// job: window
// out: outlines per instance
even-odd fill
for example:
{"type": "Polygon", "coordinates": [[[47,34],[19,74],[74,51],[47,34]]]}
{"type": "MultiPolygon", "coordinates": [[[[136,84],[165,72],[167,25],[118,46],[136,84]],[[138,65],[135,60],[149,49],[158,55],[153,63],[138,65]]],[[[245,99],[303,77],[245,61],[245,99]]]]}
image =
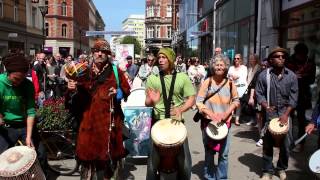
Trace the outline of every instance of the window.
{"type": "Polygon", "coordinates": [[[156,29],[156,37],[159,38],[160,36],[160,26],[157,26],[156,29]]]}
{"type": "Polygon", "coordinates": [[[150,6],[149,9],[149,17],[154,17],[154,6],[150,6]]]}
{"type": "Polygon", "coordinates": [[[0,0],[0,18],[4,17],[3,16],[3,0],[0,0]]]}
{"type": "Polygon", "coordinates": [[[14,10],[14,20],[16,23],[19,19],[18,16],[19,18],[18,9],[18,5],[15,1],[14,10]]]}
{"type": "Polygon", "coordinates": [[[170,38],[172,37],[172,27],[171,26],[167,26],[167,37],[170,38]]]}
{"type": "Polygon", "coordinates": [[[152,27],[148,27],[147,30],[147,38],[153,38],[154,36],[154,28],[152,27]]]}
{"type": "Polygon", "coordinates": [[[61,14],[62,16],[66,16],[67,14],[67,8],[66,1],[64,0],[63,1],[61,5],[61,14]]]}
{"type": "Polygon", "coordinates": [[[167,17],[172,17],[172,7],[173,6],[169,5],[167,7],[167,17]]]}
{"type": "Polygon", "coordinates": [[[45,24],[45,35],[48,36],[49,36],[49,23],[47,21],[45,24]]]}
{"type": "Polygon", "coordinates": [[[31,23],[32,27],[36,27],[36,22],[37,12],[37,8],[36,7],[32,7],[32,15],[31,19],[32,17],[32,23],[31,21],[32,25],[31,23]]]}
{"type": "Polygon", "coordinates": [[[61,33],[62,37],[66,37],[67,29],[67,25],[66,24],[62,24],[62,35],[61,33]]]}
{"type": "Polygon", "coordinates": [[[156,11],[155,9],[155,15],[156,17],[160,17],[160,5],[159,5],[155,7],[156,11]]]}

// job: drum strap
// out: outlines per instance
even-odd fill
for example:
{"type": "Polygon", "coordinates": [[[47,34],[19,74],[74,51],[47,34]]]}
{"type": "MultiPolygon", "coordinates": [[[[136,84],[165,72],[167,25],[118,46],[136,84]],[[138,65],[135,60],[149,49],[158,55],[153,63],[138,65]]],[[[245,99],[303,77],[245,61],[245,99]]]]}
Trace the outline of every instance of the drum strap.
{"type": "Polygon", "coordinates": [[[167,96],[163,73],[160,73],[160,78],[162,90],[163,96],[163,101],[165,108],[165,118],[170,118],[170,108],[173,95],[174,86],[176,78],[176,71],[174,71],[173,74],[170,86],[169,92],[169,96],[167,96]]]}
{"type": "Polygon", "coordinates": [[[267,81],[267,103],[269,107],[270,105],[270,68],[268,68],[267,71],[266,79],[267,81]]]}

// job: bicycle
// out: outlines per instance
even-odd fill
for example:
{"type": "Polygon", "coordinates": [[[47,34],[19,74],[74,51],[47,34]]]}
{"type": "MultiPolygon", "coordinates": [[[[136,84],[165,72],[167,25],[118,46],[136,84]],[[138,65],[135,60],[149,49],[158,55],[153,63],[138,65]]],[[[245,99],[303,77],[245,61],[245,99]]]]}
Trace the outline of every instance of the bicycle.
{"type": "Polygon", "coordinates": [[[45,147],[47,154],[47,161],[49,169],[56,173],[60,175],[71,175],[77,171],[78,171],[79,167],[79,163],[75,155],[75,134],[72,130],[60,131],[45,131],[41,130],[43,131],[39,131],[41,140],[43,144],[45,147]]]}

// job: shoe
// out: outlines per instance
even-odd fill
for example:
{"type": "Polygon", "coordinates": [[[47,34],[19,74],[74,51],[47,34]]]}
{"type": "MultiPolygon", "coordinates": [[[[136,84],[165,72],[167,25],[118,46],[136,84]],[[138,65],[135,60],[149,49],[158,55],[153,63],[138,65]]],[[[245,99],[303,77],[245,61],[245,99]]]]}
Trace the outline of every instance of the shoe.
{"type": "Polygon", "coordinates": [[[256,143],[257,148],[258,147],[262,147],[263,145],[263,139],[259,139],[256,143]]]}
{"type": "Polygon", "coordinates": [[[245,124],[249,126],[251,125],[254,125],[256,123],[252,120],[251,120],[245,124]]]}
{"type": "Polygon", "coordinates": [[[240,126],[239,119],[240,118],[235,118],[235,122],[233,123],[237,126],[240,126]]]}
{"type": "Polygon", "coordinates": [[[280,170],[279,172],[278,170],[278,173],[280,180],[286,180],[287,179],[286,172],[284,170],[280,170]]]}
{"type": "Polygon", "coordinates": [[[272,177],[273,175],[269,173],[263,173],[263,177],[262,175],[261,180],[272,180],[272,177]]]}
{"type": "Polygon", "coordinates": [[[292,152],[299,153],[303,151],[303,145],[299,144],[297,144],[293,150],[292,148],[292,152]]]}

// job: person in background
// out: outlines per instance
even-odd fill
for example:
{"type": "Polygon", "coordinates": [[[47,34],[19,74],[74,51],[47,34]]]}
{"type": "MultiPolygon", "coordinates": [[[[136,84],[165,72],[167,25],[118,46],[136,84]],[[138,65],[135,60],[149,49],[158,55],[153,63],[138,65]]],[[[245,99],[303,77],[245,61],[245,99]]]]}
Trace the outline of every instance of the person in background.
{"type": "Polygon", "coordinates": [[[236,88],[233,82],[226,78],[227,67],[226,60],[222,56],[218,55],[214,57],[212,65],[212,69],[213,75],[207,78],[203,83],[200,88],[199,92],[197,96],[196,103],[200,113],[202,113],[206,119],[201,119],[201,125],[202,137],[205,151],[204,174],[205,179],[214,179],[218,180],[223,179],[228,179],[228,158],[229,148],[231,140],[231,133],[228,133],[227,137],[221,141],[215,141],[211,140],[206,133],[205,129],[211,121],[221,122],[222,121],[226,121],[228,128],[231,128],[231,124],[232,112],[236,109],[239,104],[239,100],[236,88]],[[213,96],[206,101],[204,105],[203,100],[210,94],[214,92],[221,87],[221,89],[213,96]],[[216,153],[219,153],[218,160],[218,164],[216,167],[214,159],[216,153]]]}
{"type": "Polygon", "coordinates": [[[308,122],[308,124],[305,129],[305,132],[309,134],[310,135],[316,127],[318,130],[318,135],[317,148],[320,149],[320,92],[318,96],[319,97],[315,107],[314,107],[312,115],[311,121],[308,122]]]}
{"type": "Polygon", "coordinates": [[[198,93],[198,89],[199,89],[201,84],[206,76],[206,72],[203,66],[201,65],[200,64],[200,60],[196,57],[195,57],[191,59],[191,64],[188,70],[188,75],[190,78],[192,82],[195,87],[195,88],[198,93]]]}
{"type": "MultiPolygon", "coordinates": [[[[236,54],[234,58],[234,65],[229,68],[228,72],[227,77],[234,82],[236,87],[237,87],[237,90],[239,98],[241,98],[245,92],[247,88],[247,75],[248,73],[247,68],[246,66],[242,64],[242,58],[241,54],[236,54]]],[[[240,124],[239,120],[241,112],[241,104],[237,109],[235,113],[235,125],[239,126],[240,124]]]]}
{"type": "Polygon", "coordinates": [[[65,63],[62,67],[60,73],[60,78],[62,79],[66,82],[68,82],[68,77],[67,79],[65,69],[66,65],[67,65],[73,61],[73,59],[72,55],[68,55],[65,59],[65,63]]]}
{"type": "Polygon", "coordinates": [[[142,85],[144,88],[147,79],[151,74],[155,74],[155,75],[159,74],[159,70],[157,66],[154,66],[155,60],[156,60],[154,56],[154,55],[149,54],[151,55],[148,55],[147,58],[147,63],[143,64],[139,69],[138,76],[142,81],[142,85]]]}
{"type": "MultiPolygon", "coordinates": [[[[298,43],[294,48],[294,53],[291,57],[286,63],[286,67],[293,71],[297,75],[298,79],[298,85],[299,89],[298,100],[297,106],[295,110],[297,114],[298,124],[299,129],[298,133],[298,137],[301,137],[305,132],[305,128],[307,121],[305,114],[307,109],[310,109],[312,106],[311,102],[312,100],[312,96],[311,92],[310,85],[314,83],[315,79],[316,70],[316,66],[313,60],[308,57],[308,47],[303,43],[298,43]]],[[[299,152],[303,151],[305,141],[304,140],[291,151],[295,152],[299,152]]],[[[294,116],[294,113],[291,114],[294,116]]]]}
{"type": "Polygon", "coordinates": [[[47,71],[46,68],[45,59],[46,55],[43,53],[39,53],[38,55],[37,53],[36,60],[33,65],[33,69],[34,69],[37,75],[39,82],[40,87],[40,91],[43,91],[44,93],[46,82],[47,71]]]}
{"type": "Polygon", "coordinates": [[[126,72],[128,73],[130,81],[133,81],[138,72],[138,67],[137,65],[133,63],[133,59],[132,56],[128,55],[130,56],[127,56],[126,61],[127,59],[126,72]]]}
{"type": "Polygon", "coordinates": [[[292,124],[290,116],[291,111],[296,107],[298,96],[298,81],[296,75],[284,65],[289,56],[287,50],[283,48],[277,47],[271,51],[268,57],[271,67],[261,72],[256,83],[256,94],[258,103],[261,104],[264,113],[265,121],[264,119],[263,152],[263,167],[262,169],[263,173],[262,180],[270,180],[276,170],[281,180],[286,180],[287,178],[285,170],[288,168],[288,163],[290,151],[289,147],[291,140],[292,124]],[[270,121],[275,118],[279,118],[280,123],[283,124],[288,125],[289,129],[283,140],[279,148],[279,157],[276,168],[273,167],[273,155],[274,157],[273,147],[275,142],[268,128],[270,121]],[[268,93],[268,83],[270,89],[268,93]],[[270,77],[266,75],[270,73],[270,77]]]}
{"type": "Polygon", "coordinates": [[[175,63],[175,67],[177,68],[175,68],[177,72],[180,72],[187,73],[187,70],[186,65],[183,61],[182,57],[181,56],[177,56],[175,63]]]}

